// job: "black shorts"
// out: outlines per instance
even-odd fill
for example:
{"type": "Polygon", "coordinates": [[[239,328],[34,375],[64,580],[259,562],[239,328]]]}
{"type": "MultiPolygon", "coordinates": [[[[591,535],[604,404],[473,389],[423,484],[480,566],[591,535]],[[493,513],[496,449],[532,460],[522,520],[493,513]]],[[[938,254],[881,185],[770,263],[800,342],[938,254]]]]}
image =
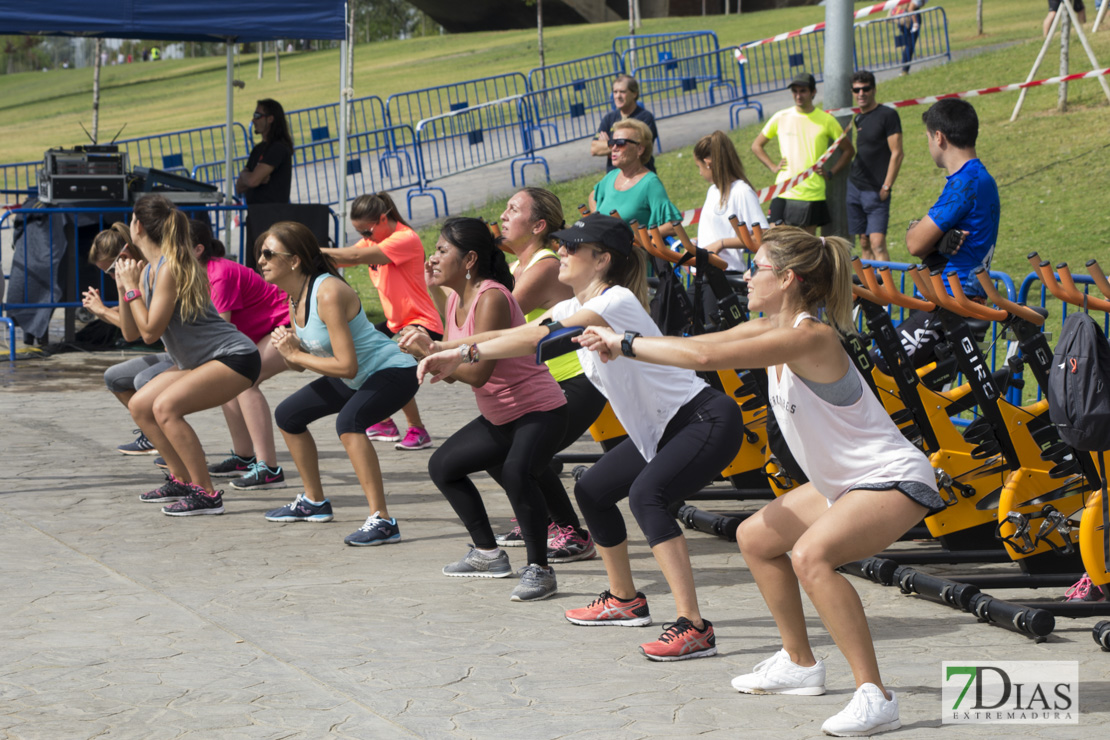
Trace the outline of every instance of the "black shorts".
{"type": "MultiPolygon", "coordinates": [[[[1062,0],[1048,0],[1049,8],[1050,12],[1057,12],[1062,0]]],[[[1072,6],[1077,13],[1086,10],[1082,0],[1073,0],[1072,6]]]]}
{"type": "Polygon", "coordinates": [[[769,214],[769,221],[772,225],[783,224],[801,227],[822,226],[830,222],[829,212],[825,201],[803,201],[774,198],[771,202],[769,214]]]}
{"type": "Polygon", "coordinates": [[[224,364],[231,369],[249,380],[252,386],[258,379],[261,372],[261,358],[258,350],[253,350],[252,352],[218,357],[213,359],[224,364]]]}
{"type": "MultiPolygon", "coordinates": [[[[390,330],[388,326],[388,322],[384,321],[375,325],[375,328],[389,338],[396,336],[396,333],[390,330]]],[[[417,326],[424,330],[434,341],[441,341],[443,337],[442,334],[431,330],[418,324],[412,324],[409,326],[417,326]]]]}

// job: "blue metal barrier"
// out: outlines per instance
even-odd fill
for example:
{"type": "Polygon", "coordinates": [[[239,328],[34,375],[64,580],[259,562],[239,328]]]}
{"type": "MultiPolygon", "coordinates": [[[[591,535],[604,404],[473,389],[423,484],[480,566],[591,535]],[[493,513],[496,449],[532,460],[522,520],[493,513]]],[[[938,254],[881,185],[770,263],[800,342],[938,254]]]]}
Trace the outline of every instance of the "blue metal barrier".
{"type": "MultiPolygon", "coordinates": [[[[748,81],[751,94],[761,94],[786,89],[795,74],[802,71],[813,73],[818,83],[823,82],[824,30],[818,30],[769,43],[742,49],[748,60],[748,81]]],[[[855,53],[854,68],[878,71],[903,66],[903,51],[909,42],[905,38],[898,21],[908,15],[860,21],[854,25],[855,53]]],[[[946,15],[940,6],[914,12],[920,20],[920,31],[915,40],[913,59],[915,63],[940,58],[950,58],[950,51],[946,15]]]]}
{"type": "Polygon", "coordinates": [[[608,74],[553,86],[521,96],[523,104],[528,108],[528,132],[534,149],[543,149],[571,141],[592,137],[597,133],[602,117],[612,109],[611,94],[612,76],[608,74]]]}
{"type": "Polygon", "coordinates": [[[529,92],[528,82],[522,73],[516,72],[394,94],[387,98],[385,106],[390,125],[406,124],[415,127],[420,121],[467,109],[478,104],[494,101],[529,92]]]}
{"type": "MultiPolygon", "coordinates": [[[[224,159],[226,125],[202,127],[174,132],[133,138],[117,141],[120,151],[127,151],[130,167],[148,167],[163,170],[180,175],[189,176],[194,168],[201,164],[224,159]]],[[[246,155],[249,151],[246,129],[240,123],[234,123],[232,129],[232,153],[246,155]]],[[[210,184],[222,185],[221,181],[210,184]]]]}
{"type": "Polygon", "coordinates": [[[428,186],[431,181],[494,163],[509,161],[512,184],[516,187],[517,169],[519,165],[522,186],[524,182],[524,169],[530,165],[542,165],[549,179],[550,175],[546,159],[536,156],[532,141],[530,112],[523,95],[513,95],[500,100],[492,101],[427,118],[418,122],[415,131],[422,183],[406,195],[411,216],[411,199],[421,196],[431,197],[436,204],[435,192],[440,192],[447,213],[446,193],[441,188],[428,186]]]}
{"type": "MultiPolygon", "coordinates": [[[[330,103],[323,105],[286,111],[286,121],[296,149],[314,145],[320,142],[337,141],[339,134],[339,103],[330,103]]],[[[349,131],[353,134],[381,130],[390,126],[383,101],[374,95],[350,100],[349,131]]],[[[251,142],[254,137],[253,123],[250,130],[251,142]]]]}
{"type": "Polygon", "coordinates": [[[630,51],[643,49],[653,57],[649,60],[639,60],[643,62],[667,61],[659,54],[669,54],[668,59],[715,51],[721,48],[715,31],[698,31],[616,36],[612,43],[612,51],[620,60],[621,70],[627,72],[626,60],[631,58],[630,51]]]}
{"type": "Polygon", "coordinates": [[[719,50],[716,35],[687,35],[672,39],[667,39],[643,43],[622,52],[620,60],[621,68],[628,74],[634,76],[641,85],[651,77],[646,68],[655,68],[659,63],[671,68],[683,59],[713,53],[719,50]]]}
{"type": "Polygon", "coordinates": [[[664,119],[725,104],[731,102],[730,119],[741,108],[756,109],[762,121],[762,107],[760,103],[748,100],[745,68],[735,61],[735,46],[720,50],[667,61],[641,67],[641,99],[647,101],[656,119],[664,119]]]}
{"type": "Polygon", "coordinates": [[[909,63],[917,63],[940,58],[951,58],[946,15],[943,7],[934,7],[894,17],[861,22],[855,25],[855,69],[867,69],[874,72],[901,67],[909,63]],[[916,16],[919,24],[918,34],[912,34],[909,26],[904,26],[898,21],[905,22],[916,16]]]}
{"type": "Polygon", "coordinates": [[[610,51],[555,64],[534,68],[528,74],[529,90],[534,91],[565,85],[592,78],[607,76],[611,79],[622,70],[619,58],[614,52],[610,51]]]}

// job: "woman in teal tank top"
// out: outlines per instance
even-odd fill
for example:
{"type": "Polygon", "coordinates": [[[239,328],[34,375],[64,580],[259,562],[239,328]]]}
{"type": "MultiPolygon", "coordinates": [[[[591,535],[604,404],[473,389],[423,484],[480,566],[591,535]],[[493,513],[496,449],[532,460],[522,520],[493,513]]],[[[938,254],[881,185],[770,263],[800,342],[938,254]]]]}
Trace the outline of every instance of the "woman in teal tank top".
{"type": "Polygon", "coordinates": [[[364,429],[396,412],[412,399],[418,388],[415,377],[415,362],[369,323],[356,292],[340,277],[331,259],[323,255],[311,231],[298,223],[280,222],[264,233],[259,265],[264,279],[289,294],[291,326],[274,329],[272,341],[291,369],[317,372],[322,376],[288,397],[275,409],[275,418],[306,488],[292,503],[266,513],[267,520],[281,522],[324,522],[332,520],[332,508],[323,491],[319,473],[317,448],[307,425],[325,416],[336,414],[336,430],[352,464],[372,512],[362,527],[344,539],[351,546],[372,546],[400,541],[398,522],[389,516],[379,461],[364,429]]]}
{"type": "MultiPolygon", "coordinates": [[[[500,218],[502,248],[513,253],[518,260],[512,265],[515,282],[512,292],[529,322],[536,319],[555,304],[572,297],[573,291],[558,280],[559,262],[549,235],[564,226],[563,208],[559,198],[548,190],[527,186],[512,196],[500,218]]],[[[549,518],[549,561],[559,563],[594,558],[595,549],[572,504],[553,462],[542,474],[540,482],[549,518]]],[[[557,450],[562,451],[579,439],[599,416],[607,400],[586,377],[575,352],[548,361],[548,367],[567,399],[567,428],[557,450]]],[[[518,525],[510,531],[497,536],[498,544],[504,546],[524,545],[520,529],[518,525]]],[[[490,473],[497,480],[499,469],[490,473]]]]}

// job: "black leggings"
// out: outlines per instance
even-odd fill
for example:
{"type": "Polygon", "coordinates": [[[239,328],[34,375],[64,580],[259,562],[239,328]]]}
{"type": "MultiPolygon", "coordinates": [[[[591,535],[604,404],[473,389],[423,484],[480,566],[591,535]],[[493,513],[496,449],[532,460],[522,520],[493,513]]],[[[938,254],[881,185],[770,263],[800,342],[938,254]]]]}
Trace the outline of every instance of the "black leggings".
{"type": "Polygon", "coordinates": [[[628,539],[623,517],[617,507],[618,502],[628,497],[630,508],[651,547],[682,535],[681,529],[668,510],[671,504],[699,491],[718,476],[737,454],[743,439],[741,411],[735,402],[720,392],[707,388],[678,410],[665,429],[654,458],[648,463],[628,438],[608,452],[579,479],[575,487],[575,495],[593,539],[601,546],[614,547],[628,539]]]}
{"type": "Polygon", "coordinates": [[[565,405],[550,411],[532,412],[504,425],[494,425],[482,416],[472,420],[440,445],[429,460],[429,473],[434,483],[447,499],[470,535],[476,548],[496,549],[495,536],[479,492],[467,475],[499,466],[502,485],[507,494],[527,548],[528,564],[547,566],[546,511],[537,481],[552,458],[563,435],[567,413],[565,405]]]}
{"type": "MultiPolygon", "coordinates": [[[[565,432],[555,451],[561,452],[579,439],[598,418],[605,406],[606,398],[588,379],[584,373],[558,383],[567,400],[567,420],[565,432]]],[[[538,484],[541,490],[549,519],[561,527],[581,528],[581,522],[556,471],[556,463],[552,460],[541,473],[538,484]]],[[[487,471],[503,487],[500,465],[487,471]]]]}
{"type": "Polygon", "coordinates": [[[365,433],[366,428],[395,413],[413,398],[419,387],[416,378],[416,367],[388,368],[372,374],[357,391],[352,389],[336,377],[321,377],[287,397],[275,410],[275,420],[281,431],[293,434],[302,434],[313,421],[337,413],[336,430],[338,435],[350,433],[365,433]]]}

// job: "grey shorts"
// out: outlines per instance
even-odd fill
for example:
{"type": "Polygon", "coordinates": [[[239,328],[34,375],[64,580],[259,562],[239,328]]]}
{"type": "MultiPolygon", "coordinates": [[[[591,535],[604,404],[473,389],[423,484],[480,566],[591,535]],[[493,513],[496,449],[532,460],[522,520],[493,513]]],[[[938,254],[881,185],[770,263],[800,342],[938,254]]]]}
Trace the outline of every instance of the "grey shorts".
{"type": "Polygon", "coordinates": [[[850,180],[847,184],[847,213],[849,234],[855,235],[874,234],[878,233],[885,234],[888,228],[890,209],[890,197],[885,201],[881,200],[877,191],[860,190],[850,180]]]}
{"type": "Polygon", "coordinates": [[[947,508],[939,494],[936,490],[925,484],[915,481],[896,481],[894,482],[883,482],[862,484],[854,487],[853,490],[897,490],[915,502],[929,509],[927,516],[937,513],[947,508]]]}

